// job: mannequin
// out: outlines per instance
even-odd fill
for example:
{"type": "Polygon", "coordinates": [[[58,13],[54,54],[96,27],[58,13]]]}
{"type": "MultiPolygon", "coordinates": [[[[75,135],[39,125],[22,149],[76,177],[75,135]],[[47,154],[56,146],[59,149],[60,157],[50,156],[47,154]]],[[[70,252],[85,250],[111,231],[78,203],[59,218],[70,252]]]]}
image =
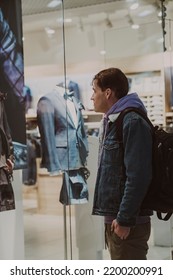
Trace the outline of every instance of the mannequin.
{"type": "Polygon", "coordinates": [[[60,195],[60,202],[66,205],[71,204],[86,203],[88,199],[88,193],[85,178],[86,172],[86,161],[88,154],[88,142],[84,126],[84,123],[81,111],[84,107],[73,95],[72,93],[61,86],[57,86],[50,92],[39,99],[37,106],[37,117],[39,130],[41,138],[42,154],[41,167],[47,168],[51,175],[56,175],[59,173],[63,173],[63,183],[60,195]],[[71,188],[73,184],[74,189],[71,188]]]}
{"type": "Polygon", "coordinates": [[[67,77],[66,80],[66,82],[65,83],[63,82],[59,83],[58,86],[66,88],[65,87],[65,85],[69,92],[73,92],[75,98],[79,100],[81,100],[79,87],[77,83],[69,79],[71,78],[67,77]]]}

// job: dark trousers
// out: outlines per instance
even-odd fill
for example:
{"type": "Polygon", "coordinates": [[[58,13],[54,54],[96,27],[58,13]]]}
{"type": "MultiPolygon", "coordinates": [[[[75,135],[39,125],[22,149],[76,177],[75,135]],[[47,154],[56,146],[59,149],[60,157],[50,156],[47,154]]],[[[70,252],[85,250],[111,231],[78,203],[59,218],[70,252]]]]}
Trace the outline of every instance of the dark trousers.
{"type": "Polygon", "coordinates": [[[108,247],[111,259],[114,260],[146,260],[147,258],[148,246],[148,241],[150,236],[151,228],[151,223],[149,222],[147,223],[141,224],[134,226],[136,227],[131,228],[130,233],[126,240],[121,240],[115,233],[111,232],[111,225],[106,223],[105,228],[105,233],[106,243],[108,247]]]}

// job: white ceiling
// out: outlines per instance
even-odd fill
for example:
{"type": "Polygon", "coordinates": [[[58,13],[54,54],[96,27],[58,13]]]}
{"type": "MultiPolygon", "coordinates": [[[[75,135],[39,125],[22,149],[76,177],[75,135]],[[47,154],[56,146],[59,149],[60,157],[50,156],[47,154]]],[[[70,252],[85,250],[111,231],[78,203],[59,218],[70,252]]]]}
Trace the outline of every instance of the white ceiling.
{"type": "MultiPolygon", "coordinates": [[[[63,0],[64,8],[64,21],[71,18],[71,22],[64,22],[67,45],[66,43],[66,54],[68,62],[72,64],[82,60],[100,60],[100,51],[106,49],[106,59],[120,57],[142,54],[161,51],[163,47],[162,25],[158,23],[158,12],[161,11],[161,4],[160,0],[116,0],[112,1],[104,0],[63,0]],[[131,21],[140,25],[139,29],[135,31],[131,29],[131,21]],[[135,11],[130,9],[133,2],[138,2],[139,6],[135,11]],[[82,51],[79,53],[79,45],[82,51]],[[149,14],[144,16],[145,12],[149,14]]],[[[63,23],[62,20],[63,14],[62,3],[55,9],[48,8],[47,5],[51,0],[22,0],[23,28],[24,33],[25,61],[26,65],[53,64],[62,62],[63,53],[62,34],[64,29],[62,27],[63,23]]],[[[165,0],[164,3],[166,6],[167,32],[165,40],[167,49],[173,46],[172,37],[171,35],[173,28],[173,0],[165,0]],[[172,20],[171,25],[168,19],[172,20]]]]}
{"type": "MultiPolygon", "coordinates": [[[[55,8],[52,9],[47,7],[48,3],[52,0],[22,0],[23,28],[24,32],[28,32],[45,28],[47,26],[53,28],[58,27],[58,20],[62,19],[62,7],[63,5],[65,10],[64,15],[65,20],[69,18],[72,20],[70,23],[64,23],[68,26],[79,24],[85,25],[86,24],[99,23],[104,21],[108,19],[112,22],[112,27],[128,26],[131,20],[137,24],[142,24],[146,23],[155,22],[158,20],[158,13],[161,8],[161,1],[159,0],[92,0],[61,0],[61,4],[55,8]],[[131,10],[130,7],[134,2],[139,2],[139,7],[135,10],[131,10]],[[142,16],[142,14],[147,13],[148,11],[148,16],[142,16]]],[[[173,0],[165,0],[164,4],[167,8],[167,19],[173,19],[173,0]]]]}
{"type": "MultiPolygon", "coordinates": [[[[47,5],[52,1],[50,0],[22,0],[22,3],[23,15],[28,15],[44,13],[50,12],[52,11],[51,8],[47,7],[47,5]]],[[[124,1],[116,0],[74,0],[61,0],[62,4],[61,4],[53,9],[56,10],[57,10],[61,9],[62,5],[63,5],[65,9],[71,9],[84,7],[97,5],[105,3],[116,2],[122,2],[124,1]]]]}

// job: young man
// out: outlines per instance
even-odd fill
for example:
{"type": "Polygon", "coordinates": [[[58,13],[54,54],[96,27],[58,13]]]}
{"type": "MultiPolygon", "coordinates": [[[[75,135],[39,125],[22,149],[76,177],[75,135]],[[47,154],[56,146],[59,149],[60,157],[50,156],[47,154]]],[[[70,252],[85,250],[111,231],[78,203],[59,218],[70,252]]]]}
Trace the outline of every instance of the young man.
{"type": "Polygon", "coordinates": [[[111,258],[115,260],[142,260],[146,259],[148,248],[148,240],[150,236],[150,215],[152,215],[152,211],[141,209],[141,205],[146,193],[152,177],[152,133],[149,124],[138,114],[132,111],[127,113],[123,120],[123,143],[120,143],[117,134],[117,127],[116,120],[121,111],[129,107],[135,107],[146,112],[146,109],[136,93],[128,94],[129,87],[127,78],[121,70],[116,68],[110,68],[101,71],[95,75],[92,82],[93,88],[93,94],[91,98],[93,101],[95,111],[104,113],[103,121],[99,139],[100,144],[98,162],[98,168],[93,205],[93,215],[100,215],[105,216],[105,235],[111,258]]]}

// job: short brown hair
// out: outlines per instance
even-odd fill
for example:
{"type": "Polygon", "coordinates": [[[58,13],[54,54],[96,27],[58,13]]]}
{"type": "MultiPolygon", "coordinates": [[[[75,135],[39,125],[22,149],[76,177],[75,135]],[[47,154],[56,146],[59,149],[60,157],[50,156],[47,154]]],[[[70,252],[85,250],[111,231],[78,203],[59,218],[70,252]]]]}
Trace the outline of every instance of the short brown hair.
{"type": "Polygon", "coordinates": [[[128,80],[126,76],[120,69],[116,68],[109,68],[101,71],[94,76],[93,81],[96,80],[97,80],[97,84],[101,89],[103,91],[109,88],[113,91],[114,91],[117,98],[119,99],[127,94],[129,90],[129,85],[128,80]]]}

